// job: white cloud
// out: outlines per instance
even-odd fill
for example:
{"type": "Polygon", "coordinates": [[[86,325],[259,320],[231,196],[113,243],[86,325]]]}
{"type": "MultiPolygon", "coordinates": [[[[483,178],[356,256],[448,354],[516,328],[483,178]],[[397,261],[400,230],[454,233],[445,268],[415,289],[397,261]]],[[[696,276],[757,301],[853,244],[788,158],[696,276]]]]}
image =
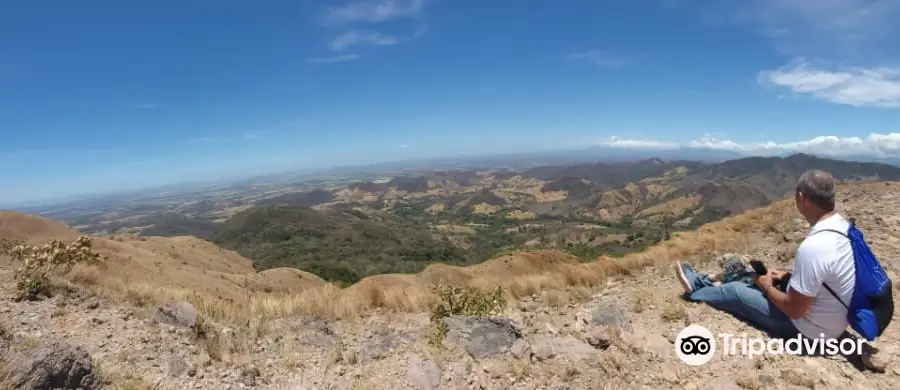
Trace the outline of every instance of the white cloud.
{"type": "MultiPolygon", "coordinates": [[[[425,19],[426,8],[431,4],[432,0],[358,0],[339,6],[325,8],[321,21],[324,25],[344,30],[328,42],[328,47],[331,51],[340,52],[350,47],[357,46],[391,46],[423,36],[427,30],[425,19]],[[372,29],[372,25],[383,25],[390,24],[393,31],[397,31],[396,23],[404,20],[413,21],[414,29],[406,34],[387,34],[372,29]],[[362,25],[366,27],[353,28],[362,25]]],[[[323,57],[309,62],[325,63],[346,61],[361,58],[360,57],[323,57]]]]}
{"type": "Polygon", "coordinates": [[[335,38],[331,44],[331,49],[334,51],[342,51],[348,47],[359,45],[363,45],[386,46],[398,44],[399,39],[395,37],[386,35],[373,31],[368,31],[352,30],[344,33],[335,38]]]}
{"type": "Polygon", "coordinates": [[[697,15],[714,25],[738,25],[772,41],[777,50],[792,56],[848,57],[883,56],[884,49],[895,47],[893,38],[900,29],[900,23],[896,23],[900,14],[900,0],[756,0],[734,1],[708,0],[658,0],[666,7],[679,8],[693,16],[697,15]]]}
{"type": "Polygon", "coordinates": [[[617,68],[625,65],[625,60],[608,52],[597,50],[591,50],[583,52],[570,54],[568,58],[576,60],[584,60],[598,66],[610,68],[617,68]]]}
{"type": "Polygon", "coordinates": [[[702,148],[737,152],[748,155],[772,155],[799,152],[836,156],[855,156],[866,155],[876,157],[900,157],[900,133],[871,133],[865,138],[855,137],[821,136],[806,140],[780,143],[772,141],[760,142],[740,142],[724,139],[718,139],[707,135],[698,140],[682,142],[651,140],[653,139],[632,139],[613,137],[597,143],[606,146],[627,149],[660,149],[665,150],[683,147],[688,148],[702,148]]]}
{"type": "Polygon", "coordinates": [[[803,59],[798,59],[778,69],[760,72],[757,78],[760,84],[777,88],[786,88],[796,95],[806,96],[834,103],[862,107],[900,108],[900,68],[892,67],[883,67],[869,68],[840,66],[818,67],[803,59]]]}
{"type": "Polygon", "coordinates": [[[141,103],[143,104],[139,104],[135,107],[142,109],[152,109],[158,107],[158,105],[157,104],[149,103],[141,103]]]}
{"type": "Polygon", "coordinates": [[[327,7],[324,17],[325,24],[342,24],[362,22],[375,23],[388,21],[405,18],[417,18],[421,17],[426,5],[425,0],[370,0],[350,3],[339,7],[327,7]]]}
{"type": "Polygon", "coordinates": [[[316,57],[307,59],[307,62],[314,63],[336,63],[341,62],[352,61],[361,58],[361,56],[357,54],[341,54],[341,55],[322,57],[316,57]]]}
{"type": "Polygon", "coordinates": [[[602,145],[628,149],[673,149],[681,146],[678,142],[654,140],[642,139],[631,139],[621,138],[617,136],[613,136],[607,141],[602,141],[598,143],[602,145]]]}
{"type": "Polygon", "coordinates": [[[410,145],[406,144],[402,144],[398,146],[401,147],[399,148],[406,149],[410,147],[410,145]]]}

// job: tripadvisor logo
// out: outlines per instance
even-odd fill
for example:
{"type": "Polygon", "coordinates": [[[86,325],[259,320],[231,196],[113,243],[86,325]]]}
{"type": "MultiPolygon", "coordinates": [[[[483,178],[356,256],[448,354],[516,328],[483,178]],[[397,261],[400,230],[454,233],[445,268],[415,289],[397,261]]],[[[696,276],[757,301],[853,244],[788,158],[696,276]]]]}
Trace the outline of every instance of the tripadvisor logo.
{"type": "MultiPolygon", "coordinates": [[[[721,333],[721,347],[723,356],[736,355],[752,358],[758,356],[767,355],[835,355],[839,354],[852,355],[862,352],[864,340],[846,338],[842,339],[826,338],[821,333],[819,338],[807,338],[800,334],[793,338],[782,339],[778,338],[765,339],[759,338],[748,338],[744,333],[738,337],[727,333],[721,333]]],[[[717,339],[707,328],[697,325],[690,325],[681,331],[677,336],[675,344],[676,352],[680,360],[687,364],[697,366],[705,364],[711,360],[715,353],[719,344],[717,339]]]]}
{"type": "Polygon", "coordinates": [[[680,360],[689,365],[697,366],[705,364],[711,360],[716,350],[716,341],[713,335],[707,328],[697,325],[690,325],[682,330],[677,336],[675,344],[676,352],[680,360]]]}

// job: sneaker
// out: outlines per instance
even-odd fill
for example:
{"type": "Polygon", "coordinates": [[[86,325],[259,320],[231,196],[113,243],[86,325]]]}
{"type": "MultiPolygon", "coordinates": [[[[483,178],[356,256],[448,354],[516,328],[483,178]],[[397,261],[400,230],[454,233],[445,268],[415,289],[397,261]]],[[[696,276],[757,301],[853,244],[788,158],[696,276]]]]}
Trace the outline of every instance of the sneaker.
{"type": "Polygon", "coordinates": [[[676,275],[678,280],[681,284],[684,290],[685,295],[689,295],[693,291],[693,287],[690,282],[685,273],[685,267],[689,267],[691,266],[685,263],[677,262],[675,265],[676,271],[676,275]]]}

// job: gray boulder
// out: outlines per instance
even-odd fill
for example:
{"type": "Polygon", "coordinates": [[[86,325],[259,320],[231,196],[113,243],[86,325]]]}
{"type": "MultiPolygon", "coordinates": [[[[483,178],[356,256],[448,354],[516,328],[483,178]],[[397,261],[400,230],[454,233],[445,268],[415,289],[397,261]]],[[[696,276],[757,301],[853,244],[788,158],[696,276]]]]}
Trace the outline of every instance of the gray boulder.
{"type": "Polygon", "coordinates": [[[536,335],[531,338],[532,355],[536,361],[542,361],[558,357],[564,358],[573,361],[579,361],[596,356],[597,350],[589,344],[570,336],[556,337],[544,335],[536,335]]]}
{"type": "Polygon", "coordinates": [[[462,345],[471,356],[477,359],[482,359],[490,356],[507,352],[522,335],[511,320],[504,318],[482,317],[449,316],[442,320],[448,327],[447,337],[448,341],[462,345]]]}
{"type": "Polygon", "coordinates": [[[79,389],[86,390],[101,389],[104,384],[95,371],[91,357],[83,348],[66,344],[53,342],[30,351],[20,359],[18,365],[14,367],[11,376],[14,389],[79,389]]]}

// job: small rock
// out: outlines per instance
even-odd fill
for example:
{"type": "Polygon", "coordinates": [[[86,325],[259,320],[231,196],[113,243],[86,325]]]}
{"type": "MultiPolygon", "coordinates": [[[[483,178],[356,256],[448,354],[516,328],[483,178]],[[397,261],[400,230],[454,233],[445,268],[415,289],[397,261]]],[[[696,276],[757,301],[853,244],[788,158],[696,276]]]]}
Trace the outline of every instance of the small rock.
{"type": "Polygon", "coordinates": [[[620,339],[626,344],[646,353],[659,357],[671,356],[675,354],[672,344],[662,335],[640,328],[633,328],[626,331],[620,330],[619,335],[620,339]]]}
{"type": "Polygon", "coordinates": [[[791,368],[782,370],[781,375],[782,379],[791,384],[798,386],[810,388],[814,388],[817,381],[813,375],[807,371],[796,368],[791,368]]]}
{"type": "Polygon", "coordinates": [[[184,301],[174,301],[162,306],[156,307],[152,315],[152,320],[157,323],[167,324],[173,326],[190,327],[196,325],[197,315],[196,308],[191,303],[184,301]]]}
{"type": "Polygon", "coordinates": [[[587,332],[589,333],[585,336],[585,340],[587,343],[595,348],[602,349],[606,349],[610,346],[612,341],[612,337],[606,327],[597,327],[587,332]]]}
{"type": "Polygon", "coordinates": [[[242,369],[239,379],[239,383],[248,387],[252,387],[256,386],[257,379],[260,375],[260,371],[255,367],[252,366],[242,369]]]}
{"type": "Polygon", "coordinates": [[[891,368],[891,373],[896,376],[900,376],[900,366],[895,366],[891,368]]]}
{"type": "Polygon", "coordinates": [[[85,304],[86,308],[90,310],[94,310],[98,308],[99,308],[100,304],[99,298],[93,297],[87,300],[85,304]]]}
{"type": "Polygon", "coordinates": [[[196,365],[202,368],[204,368],[208,367],[212,364],[212,360],[211,357],[208,352],[204,351],[200,352],[196,359],[196,365]]]}
{"type": "Polygon", "coordinates": [[[408,358],[407,373],[407,378],[417,389],[437,389],[441,383],[442,372],[439,366],[433,361],[424,359],[418,355],[414,355],[408,358]]]}
{"type": "Polygon", "coordinates": [[[531,352],[531,347],[529,343],[524,339],[518,339],[510,348],[510,354],[517,359],[523,360],[527,360],[530,356],[531,352]]]}
{"type": "Polygon", "coordinates": [[[610,304],[602,303],[594,309],[592,313],[592,318],[594,323],[602,325],[622,326],[626,325],[627,319],[623,310],[616,306],[610,304]]]}
{"type": "Polygon", "coordinates": [[[708,388],[711,390],[742,390],[740,386],[736,382],[733,378],[720,378],[711,384],[708,388]]]}
{"type": "Polygon", "coordinates": [[[552,335],[556,335],[559,334],[559,330],[551,324],[549,323],[545,323],[545,328],[548,334],[552,335]]]}
{"type": "Polygon", "coordinates": [[[398,339],[388,328],[382,328],[374,333],[369,335],[369,340],[355,352],[359,361],[363,362],[371,360],[379,360],[389,355],[392,351],[399,343],[398,339]]]}
{"type": "Polygon", "coordinates": [[[168,372],[170,376],[175,377],[179,377],[187,373],[191,368],[185,360],[183,356],[175,354],[171,356],[168,361],[168,372]]]}
{"type": "Polygon", "coordinates": [[[5,351],[9,346],[9,342],[12,338],[12,335],[9,334],[4,327],[0,326],[0,351],[3,351],[5,356],[5,351]]]}
{"type": "Polygon", "coordinates": [[[512,368],[508,362],[504,360],[500,359],[491,359],[482,363],[482,371],[487,374],[494,379],[498,379],[504,377],[508,375],[512,372],[512,368]]]}
{"type": "Polygon", "coordinates": [[[661,377],[668,382],[676,384],[680,382],[680,378],[679,377],[677,368],[670,364],[661,364],[660,369],[661,377]]]}
{"type": "Polygon", "coordinates": [[[900,354],[897,347],[893,345],[884,345],[875,352],[869,344],[864,344],[864,350],[866,353],[862,355],[862,360],[865,367],[875,372],[882,373],[886,372],[889,365],[895,364],[900,354]]]}
{"type": "Polygon", "coordinates": [[[577,331],[583,331],[590,322],[591,318],[591,314],[584,312],[576,312],[574,316],[574,321],[573,328],[577,331]]]}

